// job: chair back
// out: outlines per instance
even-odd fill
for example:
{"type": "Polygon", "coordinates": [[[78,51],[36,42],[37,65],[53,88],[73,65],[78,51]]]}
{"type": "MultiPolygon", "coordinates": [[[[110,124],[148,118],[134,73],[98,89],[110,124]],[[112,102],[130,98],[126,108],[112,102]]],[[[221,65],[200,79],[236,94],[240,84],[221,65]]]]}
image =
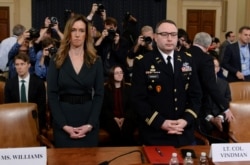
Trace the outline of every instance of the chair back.
{"type": "Polygon", "coordinates": [[[229,83],[229,84],[231,92],[232,101],[241,100],[250,100],[250,82],[233,82],[229,83]]]}
{"type": "Polygon", "coordinates": [[[4,92],[5,82],[4,81],[0,81],[0,104],[3,104],[4,102],[4,92]]]}
{"type": "Polygon", "coordinates": [[[230,141],[233,142],[250,142],[250,132],[248,127],[250,126],[250,101],[248,100],[242,100],[240,101],[235,101],[230,103],[230,109],[232,112],[235,118],[234,120],[229,123],[229,133],[230,141]]]}
{"type": "Polygon", "coordinates": [[[0,148],[19,147],[25,147],[40,146],[40,143],[37,138],[38,136],[37,105],[34,103],[10,103],[8,104],[1,104],[0,107],[0,131],[1,129],[0,138],[0,148]]]}

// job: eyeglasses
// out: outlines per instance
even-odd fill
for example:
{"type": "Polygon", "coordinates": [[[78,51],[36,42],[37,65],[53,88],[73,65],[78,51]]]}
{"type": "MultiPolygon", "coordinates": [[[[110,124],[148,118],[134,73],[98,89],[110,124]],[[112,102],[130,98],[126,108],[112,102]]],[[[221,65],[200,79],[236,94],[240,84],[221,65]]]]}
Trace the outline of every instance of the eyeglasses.
{"type": "Polygon", "coordinates": [[[178,35],[178,33],[177,32],[173,32],[167,33],[169,32],[160,32],[155,34],[165,37],[170,37],[168,36],[174,37],[178,35]]]}
{"type": "Polygon", "coordinates": [[[114,75],[123,74],[124,74],[123,71],[118,71],[120,72],[114,72],[114,75]]]}

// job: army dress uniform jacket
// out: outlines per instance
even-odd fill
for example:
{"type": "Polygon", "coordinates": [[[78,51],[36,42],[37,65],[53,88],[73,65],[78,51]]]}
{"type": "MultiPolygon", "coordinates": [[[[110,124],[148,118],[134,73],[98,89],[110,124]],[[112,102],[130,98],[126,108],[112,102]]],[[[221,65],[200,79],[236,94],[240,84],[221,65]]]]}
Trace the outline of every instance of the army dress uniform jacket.
{"type": "Polygon", "coordinates": [[[143,144],[148,145],[170,145],[178,147],[178,146],[189,145],[194,142],[194,132],[193,134],[195,120],[197,116],[200,107],[202,94],[195,69],[192,63],[191,54],[186,54],[182,52],[174,51],[174,75],[167,70],[167,65],[159,51],[157,49],[142,56],[137,56],[134,63],[132,82],[132,93],[135,109],[139,117],[139,133],[143,144]],[[172,135],[161,129],[162,124],[166,120],[175,120],[178,119],[184,119],[188,123],[182,135],[172,135]]]}

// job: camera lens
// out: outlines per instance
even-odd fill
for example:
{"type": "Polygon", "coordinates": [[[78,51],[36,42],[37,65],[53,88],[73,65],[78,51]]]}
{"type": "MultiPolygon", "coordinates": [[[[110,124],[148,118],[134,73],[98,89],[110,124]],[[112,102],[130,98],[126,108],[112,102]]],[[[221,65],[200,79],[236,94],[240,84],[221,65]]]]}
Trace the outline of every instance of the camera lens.
{"type": "Polygon", "coordinates": [[[150,37],[148,37],[144,36],[143,39],[146,44],[150,44],[152,42],[152,38],[150,37]]]}

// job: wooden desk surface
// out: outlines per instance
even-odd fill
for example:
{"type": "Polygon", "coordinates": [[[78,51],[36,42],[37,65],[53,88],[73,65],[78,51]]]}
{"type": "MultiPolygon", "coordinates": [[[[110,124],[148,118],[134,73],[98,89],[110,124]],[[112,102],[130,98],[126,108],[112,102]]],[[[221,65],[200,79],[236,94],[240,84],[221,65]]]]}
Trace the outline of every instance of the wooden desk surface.
{"type": "MultiPolygon", "coordinates": [[[[127,153],[131,151],[138,150],[143,152],[143,150],[141,146],[136,146],[132,147],[106,147],[84,148],[75,148],[67,149],[69,148],[61,149],[48,149],[47,152],[48,165],[97,165],[101,163],[101,162],[108,161],[116,157],[117,156],[127,153]]],[[[139,152],[135,152],[121,157],[109,163],[109,165],[118,165],[116,164],[123,165],[140,165],[142,164],[139,152]]],[[[194,150],[197,157],[197,159],[194,159],[194,164],[198,164],[199,160],[198,159],[200,155],[201,152],[206,152],[208,156],[210,151],[210,147],[208,146],[187,146],[185,147],[177,148],[178,154],[181,154],[181,149],[192,149],[194,150]]],[[[212,163],[210,159],[210,164],[213,165],[249,165],[250,163],[250,162],[236,162],[216,163],[212,163]]],[[[145,162],[145,163],[149,165],[149,164],[144,154],[145,162]]]]}

